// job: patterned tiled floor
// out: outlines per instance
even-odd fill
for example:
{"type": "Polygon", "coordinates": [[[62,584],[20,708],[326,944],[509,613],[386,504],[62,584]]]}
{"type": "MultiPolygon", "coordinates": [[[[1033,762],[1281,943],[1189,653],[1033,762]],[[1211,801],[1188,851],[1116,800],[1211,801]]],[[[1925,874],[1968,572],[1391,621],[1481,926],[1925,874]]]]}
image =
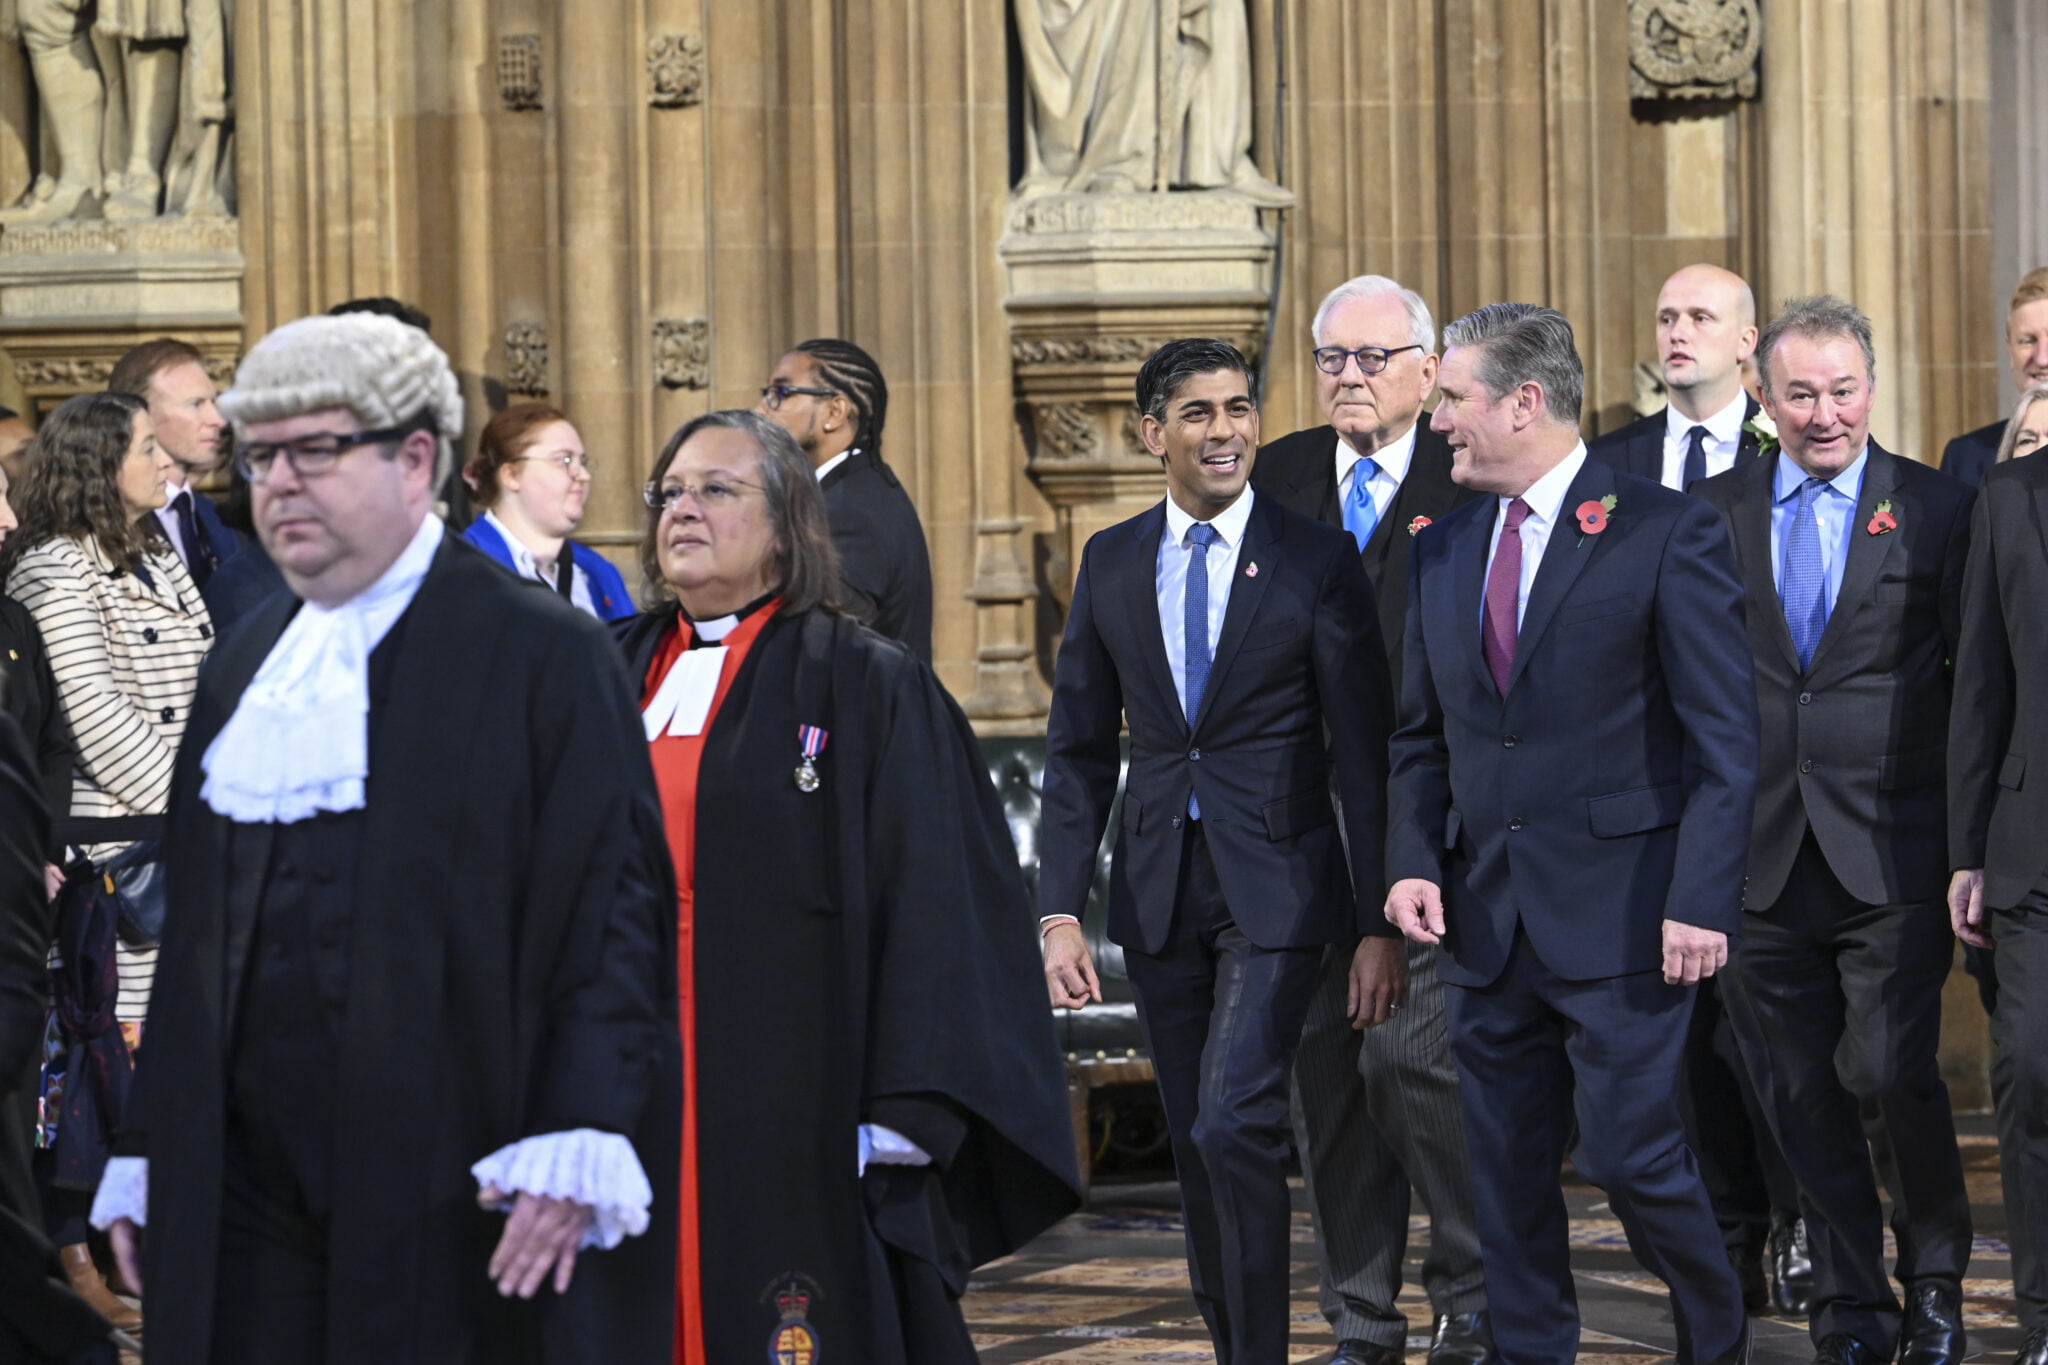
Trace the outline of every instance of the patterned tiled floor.
{"type": "MultiPolygon", "coordinates": [[[[986,1365],[1031,1361],[1132,1365],[1150,1361],[1213,1365],[1213,1354],[1188,1288],[1174,1187],[1162,1184],[1099,1184],[1089,1208],[1064,1221],[1017,1255],[981,1269],[966,1300],[966,1315],[986,1365]]],[[[1583,1327],[1581,1356],[1596,1365],[1649,1365],[1670,1359],[1674,1339],[1664,1286],[1637,1266],[1601,1195],[1567,1173],[1575,1267],[1583,1327]]],[[[1964,1299],[1972,1360],[2007,1361],[2017,1342],[1994,1141],[1985,1118],[1959,1120],[1978,1236],[1964,1299]]],[[[1334,1348],[1333,1335],[1317,1309],[1312,1235],[1296,1182],[1292,1362],[1324,1362],[1334,1348]]],[[[1753,1323],[1758,1365],[1803,1365],[1813,1356],[1803,1323],[1766,1318],[1753,1323]]],[[[1410,1320],[1409,1365],[1423,1365],[1431,1312],[1419,1289],[1409,1288],[1400,1301],[1410,1320]]],[[[1428,1240],[1427,1219],[1411,1220],[1407,1274],[1413,1280],[1428,1240]]]]}

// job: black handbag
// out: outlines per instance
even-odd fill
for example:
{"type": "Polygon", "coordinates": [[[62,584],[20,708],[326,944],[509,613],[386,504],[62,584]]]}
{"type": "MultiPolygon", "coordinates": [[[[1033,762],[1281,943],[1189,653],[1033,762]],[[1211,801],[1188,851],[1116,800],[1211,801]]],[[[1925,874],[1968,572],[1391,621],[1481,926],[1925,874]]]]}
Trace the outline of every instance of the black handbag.
{"type": "MultiPolygon", "coordinates": [[[[65,844],[79,846],[126,841],[129,846],[107,861],[88,865],[89,874],[100,879],[119,905],[118,935],[130,948],[153,948],[160,943],[165,920],[166,882],[161,851],[167,818],[157,815],[74,819],[59,823],[57,833],[65,844]]],[[[80,875],[85,869],[76,862],[66,875],[80,875]]]]}

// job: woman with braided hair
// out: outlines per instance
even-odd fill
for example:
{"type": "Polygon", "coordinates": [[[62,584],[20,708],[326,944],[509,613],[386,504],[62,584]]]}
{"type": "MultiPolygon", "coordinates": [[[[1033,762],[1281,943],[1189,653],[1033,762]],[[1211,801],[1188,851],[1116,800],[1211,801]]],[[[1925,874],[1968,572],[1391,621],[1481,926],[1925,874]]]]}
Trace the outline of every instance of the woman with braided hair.
{"type": "Polygon", "coordinates": [[[841,602],[848,611],[876,631],[903,644],[927,664],[931,661],[932,585],[928,551],[917,512],[903,486],[880,454],[889,392],[878,365],[862,347],[837,338],[805,341],[779,360],[755,410],[791,433],[819,478],[840,566],[841,602]]]}

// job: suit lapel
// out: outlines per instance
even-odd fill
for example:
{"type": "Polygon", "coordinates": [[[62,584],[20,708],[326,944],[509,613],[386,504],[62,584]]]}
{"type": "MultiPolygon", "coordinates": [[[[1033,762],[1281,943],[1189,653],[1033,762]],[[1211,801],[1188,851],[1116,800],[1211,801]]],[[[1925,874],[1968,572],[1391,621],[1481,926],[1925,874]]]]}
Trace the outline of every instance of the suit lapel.
{"type": "Polygon", "coordinates": [[[1198,733],[1202,722],[1214,709],[1217,696],[1248,627],[1280,565],[1278,546],[1280,531],[1277,506],[1255,499],[1237,559],[1232,566],[1231,589],[1217,648],[1203,692],[1203,698],[1193,727],[1198,733]]]}
{"type": "Polygon", "coordinates": [[[1759,456],[1762,452],[1759,438],[1749,425],[1761,410],[1756,400],[1746,395],[1743,423],[1738,436],[1737,465],[1744,463],[1746,459],[1759,456]]]}
{"type": "Polygon", "coordinates": [[[1462,522],[1451,529],[1455,537],[1447,553],[1452,567],[1452,584],[1457,638],[1463,641],[1478,683],[1489,693],[1498,693],[1484,657],[1482,638],[1482,612],[1485,575],[1499,511],[1498,499],[1489,495],[1476,500],[1482,504],[1462,522]]]}
{"type": "Polygon", "coordinates": [[[1797,654],[1786,624],[1782,602],[1777,589],[1771,539],[1771,519],[1775,496],[1775,461],[1769,462],[1747,492],[1734,503],[1731,516],[1733,539],[1751,609],[1772,623],[1767,628],[1794,674],[1800,673],[1797,654]]]}
{"type": "MultiPolygon", "coordinates": [[[[1574,510],[1587,501],[1596,501],[1615,491],[1613,470],[1600,461],[1589,457],[1571,484],[1559,510],[1557,525],[1553,526],[1523,614],[1508,686],[1510,691],[1521,676],[1542,635],[1561,602],[1598,549],[1604,536],[1580,534],[1574,510]]],[[[1613,516],[1626,516],[1626,510],[1617,502],[1613,516]]]]}
{"type": "Polygon", "coordinates": [[[1882,566],[1899,538],[1897,530],[1883,535],[1870,535],[1866,529],[1878,502],[1888,499],[1898,483],[1897,459],[1871,439],[1861,489],[1851,523],[1841,585],[1834,608],[1815,647],[1810,673],[1816,670],[1833,643],[1848,629],[1848,624],[1866,600],[1882,566]]]}
{"type": "Polygon", "coordinates": [[[1160,620],[1157,580],[1159,547],[1165,526],[1164,502],[1140,517],[1123,551],[1130,559],[1123,571],[1112,578],[1125,585],[1124,608],[1129,630],[1145,662],[1146,677],[1156,694],[1166,698],[1168,710],[1186,720],[1174,685],[1160,620]]]}

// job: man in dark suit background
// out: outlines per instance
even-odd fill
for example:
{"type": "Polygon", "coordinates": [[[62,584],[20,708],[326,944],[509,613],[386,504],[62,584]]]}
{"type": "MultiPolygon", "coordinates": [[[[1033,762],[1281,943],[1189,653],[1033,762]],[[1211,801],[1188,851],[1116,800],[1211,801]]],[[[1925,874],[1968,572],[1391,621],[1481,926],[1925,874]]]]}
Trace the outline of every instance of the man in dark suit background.
{"type": "Polygon", "coordinates": [[[1962,1358],[1961,1281],[1971,1246],[1969,1203],[1937,1052],[1941,992],[1953,954],[1941,902],[1948,875],[1944,802],[1945,735],[1969,526],[1970,490],[1952,478],[1884,450],[1869,435],[1875,358],[1868,319],[1839,297],[1794,298],[1765,329],[1760,354],[1766,403],[1783,442],[1775,460],[1747,463],[1694,489],[1725,516],[1742,576],[1763,731],[1741,944],[1723,992],[1767,1117],[1798,1182],[1814,1260],[1813,1340],[1827,1365],[1876,1365],[1897,1355],[1901,1365],[1951,1365],[1962,1358]],[[1882,1215],[1861,1113],[1872,1108],[1889,1138],[1904,1317],[1881,1259],[1882,1215]]]}
{"type": "MultiPolygon", "coordinates": [[[[1745,385],[1745,370],[1753,361],[1758,334],[1753,290],[1740,276],[1708,263],[1676,270],[1661,286],[1654,315],[1658,360],[1669,401],[1667,407],[1590,442],[1590,454],[1616,468],[1684,492],[1698,481],[1750,462],[1762,445],[1752,423],[1761,410],[1745,385]]],[[[1688,1041],[1681,1104],[1689,1136],[1750,1311],[1767,1308],[1774,1291],[1779,1311],[1805,1316],[1809,1307],[1812,1275],[1805,1230],[1798,1220],[1796,1187],[1762,1116],[1713,978],[1698,985],[1688,1041]],[[1762,1264],[1768,1251],[1774,1285],[1766,1286],[1762,1264]]]]}
{"type": "Polygon", "coordinates": [[[1986,473],[1973,515],[1949,733],[1948,782],[1951,925],[1962,940],[1997,960],[1999,987],[1990,1025],[1997,1054],[1992,1073],[2014,1294],[2024,1335],[2013,1365],[2048,1365],[2048,1116],[2048,918],[2048,781],[2048,693],[2048,616],[2041,609],[2048,596],[2048,460],[2037,456],[2001,464],[1986,473]]]}
{"type": "MultiPolygon", "coordinates": [[[[2015,388],[2022,391],[2048,382],[2048,265],[2030,270],[2018,283],[2010,301],[2004,333],[2015,388]]],[[[2008,422],[2004,417],[1955,438],[1946,445],[1940,469],[1972,486],[1980,484],[1986,471],[1996,463],[1999,446],[2008,422]]]]}
{"type": "Polygon", "coordinates": [[[860,347],[840,339],[807,340],[779,360],[755,410],[789,430],[816,468],[840,562],[841,606],[873,629],[900,642],[929,664],[932,656],[933,593],[928,548],[915,507],[880,451],[889,393],[877,363],[860,347]]]}
{"type": "Polygon", "coordinates": [[[1657,298],[1656,331],[1659,365],[1667,394],[1667,407],[1602,436],[1590,444],[1590,453],[1619,471],[1651,479],[1680,491],[1758,453],[1759,437],[1748,427],[1760,407],[1743,389],[1742,368],[1757,342],[1756,308],[1752,289],[1739,275],[1708,263],[1682,267],[1665,281],[1657,298]]]}
{"type": "Polygon", "coordinates": [[[1710,507],[1589,458],[1577,432],[1584,378],[1569,322],[1552,308],[1509,303],[1484,307],[1448,327],[1433,428],[1450,439],[1459,483],[1486,492],[1417,535],[1389,810],[1387,915],[1413,940],[1442,945],[1452,1044],[1460,1073],[1493,1332],[1504,1360],[1569,1363],[1580,1345],[1562,1190],[1554,1179],[1577,1121],[1579,1170],[1605,1191],[1638,1260],[1670,1287],[1679,1359],[1698,1365],[1747,1357],[1744,1306],[1682,1128],[1676,1097],[1694,983],[1723,967],[1736,923],[1754,795],[1757,721],[1739,585],[1725,531],[1710,507]]]}
{"type": "Polygon", "coordinates": [[[1163,504],[1092,537],[1084,551],[1056,669],[1044,780],[1040,891],[1046,976],[1053,1005],[1078,1009],[1101,995],[1079,922],[1118,780],[1120,734],[1127,720],[1132,751],[1111,880],[1108,937],[1122,946],[1163,1101],[1181,1187],[1193,1291],[1223,1365],[1262,1365],[1287,1359],[1289,1258],[1288,1077],[1324,946],[1390,930],[1380,915],[1390,685],[1366,578],[1350,536],[1292,512],[1248,488],[1260,431],[1249,366],[1230,344],[1190,338],[1166,344],[1139,371],[1140,436],[1168,475],[1163,504]],[[1344,834],[1331,798],[1333,758],[1344,834]]]}
{"type": "MultiPolygon", "coordinates": [[[[1431,1237],[1421,1276],[1435,1315],[1430,1365],[1482,1361],[1491,1349],[1481,1260],[1468,1180],[1457,1074],[1449,1053],[1443,988],[1436,975],[1434,948],[1372,934],[1327,949],[1295,1063],[1295,1132],[1317,1234],[1322,1308],[1340,1342],[1332,1365],[1399,1365],[1409,1325],[1397,1302],[1407,1244],[1411,1184],[1431,1213],[1431,1237]],[[1358,1012],[1356,1006],[1385,996],[1387,1010],[1358,1012]]],[[[1329,424],[1293,433],[1261,449],[1252,479],[1257,490],[1293,510],[1350,531],[1372,585],[1392,677],[1398,678],[1406,612],[1409,552],[1415,532],[1477,494],[1452,480],[1450,446],[1423,421],[1438,369],[1435,326],[1423,298],[1386,277],[1367,275],[1342,283],[1321,302],[1312,325],[1318,396],[1329,424]]]]}
{"type": "Polygon", "coordinates": [[[216,504],[195,486],[195,480],[211,471],[219,462],[221,437],[227,425],[216,404],[217,392],[196,347],[166,336],[139,344],[117,360],[108,383],[109,390],[132,394],[147,401],[159,447],[174,460],[175,470],[167,488],[167,502],[156,513],[164,532],[198,587],[204,589],[214,570],[241,550],[241,540],[223,523],[216,504]]]}

